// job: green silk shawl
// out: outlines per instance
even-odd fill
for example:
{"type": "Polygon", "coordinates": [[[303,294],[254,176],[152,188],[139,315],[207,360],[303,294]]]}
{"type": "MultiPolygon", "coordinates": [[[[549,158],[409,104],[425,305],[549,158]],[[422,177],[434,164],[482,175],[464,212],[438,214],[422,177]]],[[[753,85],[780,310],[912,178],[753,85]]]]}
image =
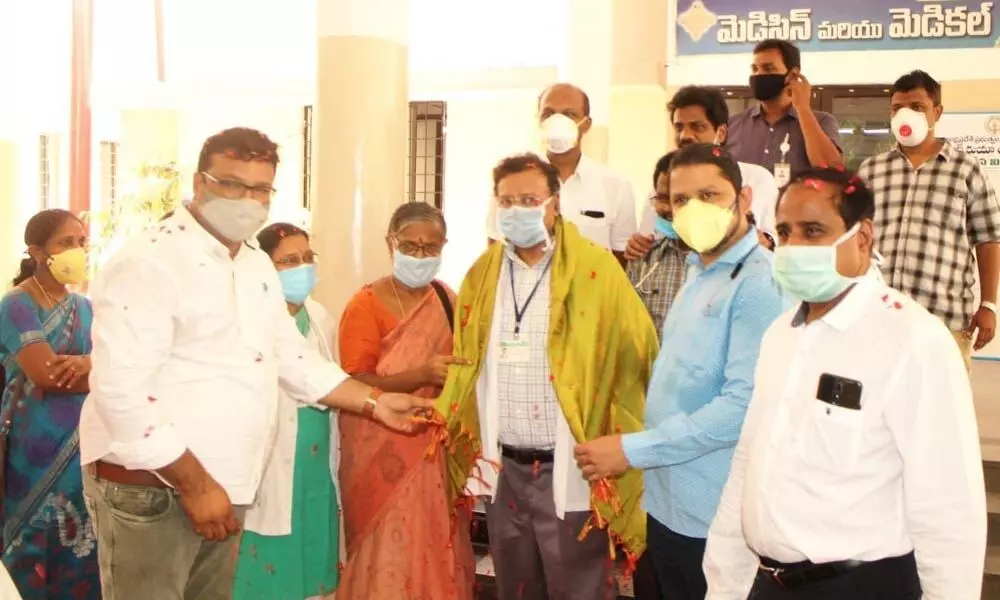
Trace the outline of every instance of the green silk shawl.
{"type": "MultiPolygon", "coordinates": [[[[550,316],[548,354],[556,395],[570,430],[577,443],[609,435],[633,433],[643,429],[646,390],[658,348],[657,333],[649,314],[614,255],[584,238],[575,226],[558,218],[555,229],[553,261],[550,271],[550,316]]],[[[466,276],[458,295],[454,355],[471,360],[471,366],[452,367],[436,407],[438,421],[444,421],[439,440],[444,443],[451,499],[468,501],[465,490],[469,476],[476,477],[476,460],[481,457],[480,421],[476,387],[487,352],[505,247],[497,242],[478,259],[466,276]]],[[[591,484],[592,517],[581,537],[593,526],[608,528],[612,542],[622,544],[632,559],[639,556],[645,547],[645,513],[641,510],[642,473],[631,468],[621,476],[591,484]]]]}

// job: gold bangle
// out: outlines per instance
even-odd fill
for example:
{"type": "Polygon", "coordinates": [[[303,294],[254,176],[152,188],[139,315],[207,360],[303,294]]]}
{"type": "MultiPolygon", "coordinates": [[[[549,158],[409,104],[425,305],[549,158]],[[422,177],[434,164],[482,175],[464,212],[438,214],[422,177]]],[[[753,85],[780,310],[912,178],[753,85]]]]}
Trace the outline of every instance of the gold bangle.
{"type": "Polygon", "coordinates": [[[377,388],[373,388],[364,402],[362,409],[362,414],[369,418],[374,419],[374,414],[378,399],[382,395],[382,391],[377,388]]]}

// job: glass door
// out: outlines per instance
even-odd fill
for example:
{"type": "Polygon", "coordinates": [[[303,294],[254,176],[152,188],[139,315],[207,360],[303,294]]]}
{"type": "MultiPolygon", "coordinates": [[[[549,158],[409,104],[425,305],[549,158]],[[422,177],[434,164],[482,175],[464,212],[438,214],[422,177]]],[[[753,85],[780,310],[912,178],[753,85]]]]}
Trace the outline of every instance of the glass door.
{"type": "Polygon", "coordinates": [[[866,158],[890,150],[894,143],[890,128],[889,103],[889,86],[824,86],[816,89],[814,97],[814,108],[831,113],[837,118],[846,167],[855,171],[866,158]]]}

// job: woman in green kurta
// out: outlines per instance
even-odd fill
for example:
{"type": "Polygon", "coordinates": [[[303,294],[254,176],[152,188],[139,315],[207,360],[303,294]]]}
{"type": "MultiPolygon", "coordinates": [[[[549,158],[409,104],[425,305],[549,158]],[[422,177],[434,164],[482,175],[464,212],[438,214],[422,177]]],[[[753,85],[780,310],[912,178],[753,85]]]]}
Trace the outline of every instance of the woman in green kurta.
{"type": "MultiPolygon", "coordinates": [[[[338,429],[331,425],[331,413],[296,403],[282,393],[279,400],[278,429],[273,452],[264,474],[256,504],[248,513],[241,545],[233,596],[234,600],[306,600],[325,597],[334,592],[338,583],[340,535],[338,498],[332,475],[336,468],[330,434],[338,429]]],[[[307,233],[293,225],[278,223],[265,228],[258,236],[259,247],[270,255],[279,273],[285,297],[300,333],[315,343],[318,350],[332,360],[334,324],[322,307],[307,299],[316,281],[315,268],[316,255],[311,250],[307,233]]]]}

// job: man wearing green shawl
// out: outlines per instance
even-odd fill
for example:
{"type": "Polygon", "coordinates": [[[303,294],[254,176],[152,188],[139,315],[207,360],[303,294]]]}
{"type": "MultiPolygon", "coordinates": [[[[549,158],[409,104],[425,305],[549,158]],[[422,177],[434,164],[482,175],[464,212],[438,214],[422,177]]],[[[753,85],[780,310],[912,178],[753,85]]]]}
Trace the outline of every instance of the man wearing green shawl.
{"type": "Polygon", "coordinates": [[[559,214],[559,177],[553,166],[528,153],[502,160],[493,172],[499,229],[507,243],[492,245],[468,272],[458,297],[454,355],[470,360],[471,366],[452,368],[437,405],[453,500],[486,497],[488,529],[500,600],[600,600],[609,597],[615,548],[622,546],[630,559],[641,553],[645,544],[645,514],[641,511],[642,477],[637,470],[588,484],[572,459],[574,445],[606,435],[642,431],[646,387],[659,344],[651,318],[613,255],[587,240],[559,214]]]}

